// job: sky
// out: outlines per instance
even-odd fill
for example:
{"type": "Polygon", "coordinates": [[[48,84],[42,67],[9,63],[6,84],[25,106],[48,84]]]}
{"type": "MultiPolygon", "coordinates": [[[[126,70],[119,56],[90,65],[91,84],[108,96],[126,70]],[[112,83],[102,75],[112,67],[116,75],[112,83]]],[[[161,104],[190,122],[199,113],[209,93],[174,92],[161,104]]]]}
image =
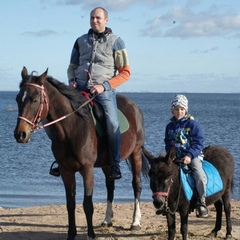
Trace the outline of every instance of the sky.
{"type": "Polygon", "coordinates": [[[0,28],[1,32],[0,39],[0,91],[18,91],[23,65],[27,68],[29,73],[36,71],[40,75],[48,68],[49,75],[67,84],[67,70],[73,45],[76,39],[83,34],[87,33],[90,27],[90,11],[94,8],[100,6],[105,8],[109,14],[109,20],[107,26],[111,28],[113,32],[124,40],[129,58],[131,70],[131,77],[127,82],[117,88],[117,92],[182,92],[205,93],[240,93],[240,0],[123,0],[108,0],[104,1],[90,0],[9,0],[0,2],[0,28]]]}

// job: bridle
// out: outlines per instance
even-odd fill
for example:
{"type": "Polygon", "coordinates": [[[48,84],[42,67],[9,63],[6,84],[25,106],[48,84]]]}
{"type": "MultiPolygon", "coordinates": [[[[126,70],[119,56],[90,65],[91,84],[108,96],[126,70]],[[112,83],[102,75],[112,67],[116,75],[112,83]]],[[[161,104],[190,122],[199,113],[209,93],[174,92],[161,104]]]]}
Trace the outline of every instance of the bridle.
{"type": "Polygon", "coordinates": [[[88,100],[86,101],[75,110],[74,111],[55,120],[51,122],[49,122],[43,125],[39,126],[39,124],[41,121],[41,117],[44,106],[45,103],[47,110],[48,113],[49,109],[49,105],[46,92],[45,93],[44,87],[42,84],[40,87],[40,85],[32,83],[25,83],[24,86],[31,86],[36,87],[41,89],[40,104],[37,112],[35,117],[33,121],[28,120],[28,119],[21,116],[18,116],[18,118],[23,120],[30,124],[32,127],[32,132],[36,130],[41,129],[56,123],[71,116],[72,115],[83,107],[89,103],[91,103],[93,99],[97,96],[97,94],[93,95],[93,97],[92,98],[88,98],[88,100]]]}
{"type": "MultiPolygon", "coordinates": [[[[164,206],[165,212],[167,213],[171,213],[169,214],[174,215],[176,212],[178,208],[180,198],[181,186],[181,179],[179,179],[180,183],[179,188],[177,199],[176,207],[175,207],[174,211],[171,211],[171,210],[168,205],[168,199],[170,190],[173,183],[173,181],[171,177],[171,182],[166,192],[154,192],[152,195],[153,199],[156,195],[157,196],[165,197],[164,206]]],[[[180,165],[179,167],[179,177],[180,175],[180,165]]]]}
{"type": "Polygon", "coordinates": [[[33,121],[28,120],[28,119],[21,116],[18,116],[18,118],[23,120],[30,124],[32,127],[33,132],[34,130],[39,128],[39,124],[41,120],[42,110],[43,112],[44,104],[45,104],[47,109],[47,113],[49,110],[49,106],[47,96],[45,92],[43,84],[42,86],[32,83],[26,83],[25,86],[33,86],[39,88],[41,91],[40,101],[40,105],[39,106],[36,114],[33,120],[33,121]]]}

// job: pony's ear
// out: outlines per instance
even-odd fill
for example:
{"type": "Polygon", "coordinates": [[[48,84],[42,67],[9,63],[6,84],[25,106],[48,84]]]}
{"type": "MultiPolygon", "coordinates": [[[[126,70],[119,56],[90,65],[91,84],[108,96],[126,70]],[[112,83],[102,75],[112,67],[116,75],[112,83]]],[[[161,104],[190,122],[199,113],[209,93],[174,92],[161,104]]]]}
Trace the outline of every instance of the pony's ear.
{"type": "Polygon", "coordinates": [[[39,76],[40,85],[43,85],[45,80],[47,76],[48,71],[48,67],[45,72],[39,76]]]}
{"type": "Polygon", "coordinates": [[[168,158],[168,162],[166,163],[171,164],[173,162],[176,157],[176,150],[175,146],[172,146],[170,150],[168,158]]]}
{"type": "Polygon", "coordinates": [[[22,79],[22,80],[26,79],[26,78],[28,74],[27,68],[24,66],[21,73],[22,79]]]}
{"type": "Polygon", "coordinates": [[[145,149],[145,147],[142,148],[143,154],[143,155],[148,161],[150,165],[153,163],[156,158],[156,157],[152,155],[149,151],[145,149]]]}

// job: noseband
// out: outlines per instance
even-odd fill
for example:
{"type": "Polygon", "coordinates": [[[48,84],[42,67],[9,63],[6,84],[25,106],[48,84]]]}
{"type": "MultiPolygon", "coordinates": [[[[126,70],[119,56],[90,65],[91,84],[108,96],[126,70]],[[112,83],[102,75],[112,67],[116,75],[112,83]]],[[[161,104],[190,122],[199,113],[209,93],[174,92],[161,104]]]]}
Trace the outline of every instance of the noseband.
{"type": "Polygon", "coordinates": [[[156,196],[165,197],[165,200],[166,202],[169,195],[170,189],[173,182],[172,178],[171,180],[171,183],[167,190],[167,192],[155,192],[152,194],[152,198],[154,198],[156,196]]]}
{"type": "Polygon", "coordinates": [[[33,121],[31,121],[21,116],[18,116],[18,118],[23,120],[30,124],[32,127],[32,131],[39,128],[39,124],[41,120],[41,117],[44,105],[45,103],[47,110],[48,113],[49,109],[49,105],[47,100],[47,96],[45,92],[43,84],[42,86],[32,83],[26,83],[25,86],[33,86],[41,89],[40,104],[38,108],[38,110],[35,117],[34,117],[33,121]]]}

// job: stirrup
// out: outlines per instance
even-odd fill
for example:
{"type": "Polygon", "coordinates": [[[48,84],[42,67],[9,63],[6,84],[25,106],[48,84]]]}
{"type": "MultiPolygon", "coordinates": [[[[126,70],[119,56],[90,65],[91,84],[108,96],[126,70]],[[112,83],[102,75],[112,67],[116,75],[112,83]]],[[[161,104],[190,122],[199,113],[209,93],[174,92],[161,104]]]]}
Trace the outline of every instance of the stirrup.
{"type": "Polygon", "coordinates": [[[56,163],[58,162],[54,161],[51,166],[50,169],[49,174],[53,176],[58,177],[60,176],[59,168],[58,167],[54,168],[53,169],[54,164],[58,164],[56,163]]]}

